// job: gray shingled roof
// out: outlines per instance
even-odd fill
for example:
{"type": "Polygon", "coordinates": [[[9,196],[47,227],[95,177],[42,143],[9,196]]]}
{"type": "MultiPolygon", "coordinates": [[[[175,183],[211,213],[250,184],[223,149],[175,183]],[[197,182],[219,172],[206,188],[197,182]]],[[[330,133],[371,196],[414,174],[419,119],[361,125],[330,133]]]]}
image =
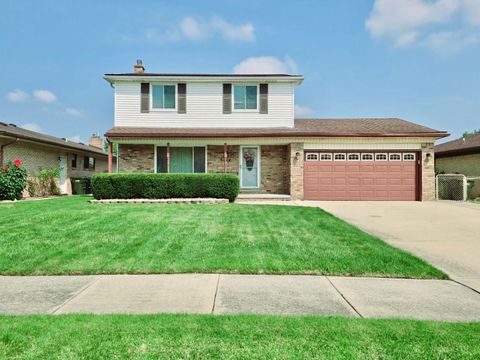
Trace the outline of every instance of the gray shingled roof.
{"type": "Polygon", "coordinates": [[[4,136],[23,139],[50,145],[57,146],[64,148],[86,152],[94,153],[100,155],[107,156],[107,154],[100,149],[95,147],[80,143],[73,142],[68,140],[48,135],[43,134],[29,130],[18,127],[13,124],[8,124],[0,122],[0,137],[4,136]]]}
{"type": "Polygon", "coordinates": [[[404,120],[395,118],[370,118],[368,119],[296,119],[295,124],[293,128],[200,128],[157,128],[135,127],[115,127],[109,130],[105,135],[109,137],[218,137],[253,137],[276,136],[280,137],[295,136],[426,136],[438,138],[448,136],[446,132],[433,129],[404,120]]]}
{"type": "Polygon", "coordinates": [[[460,138],[440,144],[435,146],[435,150],[436,156],[440,155],[439,157],[446,155],[456,155],[472,153],[480,153],[480,134],[476,134],[465,138],[460,138]]]}

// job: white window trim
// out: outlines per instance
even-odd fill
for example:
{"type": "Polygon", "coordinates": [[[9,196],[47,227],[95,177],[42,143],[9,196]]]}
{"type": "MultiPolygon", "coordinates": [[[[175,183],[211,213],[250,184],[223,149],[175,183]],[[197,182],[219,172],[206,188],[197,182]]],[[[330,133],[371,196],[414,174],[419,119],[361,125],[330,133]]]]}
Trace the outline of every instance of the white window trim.
{"type": "Polygon", "coordinates": [[[402,161],[402,154],[400,153],[390,153],[389,156],[389,161],[402,161]],[[392,159],[392,155],[399,155],[399,159],[392,159]]]}
{"type": "Polygon", "coordinates": [[[319,160],[322,161],[333,161],[333,157],[332,153],[320,153],[319,160]],[[322,155],[329,155],[330,157],[330,159],[322,159],[322,155]]]}
{"type": "Polygon", "coordinates": [[[347,154],[345,153],[334,153],[333,156],[333,161],[346,161],[347,159],[347,154]],[[338,159],[334,158],[337,156],[335,155],[343,155],[344,157],[344,159],[338,159]]]}
{"type": "Polygon", "coordinates": [[[236,84],[232,84],[232,91],[231,106],[232,112],[248,113],[249,112],[254,113],[258,113],[259,111],[259,104],[260,100],[259,91],[259,84],[245,83],[246,84],[240,83],[236,84]],[[256,86],[257,90],[257,105],[256,109],[235,109],[235,98],[234,94],[235,90],[235,86],[256,86]]]}
{"type": "Polygon", "coordinates": [[[372,153],[362,153],[361,156],[361,161],[374,161],[375,157],[376,156],[372,153]],[[370,155],[373,157],[370,159],[363,159],[364,154],[365,155],[370,155]]]}
{"type": "Polygon", "coordinates": [[[380,161],[380,162],[384,161],[388,161],[389,156],[388,155],[387,153],[375,153],[375,161],[380,161]],[[385,159],[377,159],[377,155],[385,155],[385,159]]]}
{"type": "Polygon", "coordinates": [[[259,189],[261,186],[261,147],[258,145],[245,145],[240,147],[239,160],[239,164],[240,188],[243,189],[259,189]],[[257,166],[257,186],[243,186],[242,181],[243,183],[243,169],[242,165],[243,159],[243,148],[256,148],[257,150],[258,161],[257,166]]]}
{"type": "MultiPolygon", "coordinates": [[[[208,173],[208,164],[207,155],[208,157],[207,145],[189,145],[185,146],[181,145],[174,146],[170,145],[169,147],[171,148],[176,147],[191,147],[192,149],[192,170],[194,170],[194,147],[204,147],[205,149],[205,169],[204,173],[208,173]]],[[[158,173],[157,170],[157,148],[160,147],[167,147],[167,145],[155,145],[154,158],[154,173],[158,173]]],[[[195,172],[194,171],[190,174],[194,174],[195,172]]]]}
{"type": "Polygon", "coordinates": [[[319,159],[319,155],[320,154],[316,153],[307,152],[305,157],[306,161],[318,161],[319,159]],[[307,158],[311,155],[313,155],[317,158],[313,159],[311,159],[307,158]]]}
{"type": "Polygon", "coordinates": [[[361,160],[361,156],[360,153],[348,153],[347,156],[347,160],[350,161],[359,161],[361,160]],[[350,155],[357,155],[358,157],[358,159],[354,160],[349,159],[350,155]]]}
{"type": "Polygon", "coordinates": [[[176,83],[166,83],[160,82],[162,83],[150,83],[150,92],[149,96],[150,98],[150,102],[149,106],[150,108],[150,112],[175,112],[177,111],[178,103],[178,84],[176,83]],[[171,85],[175,86],[175,108],[167,108],[169,109],[161,108],[154,108],[153,105],[153,86],[164,86],[167,85],[167,86],[171,85]]]}
{"type": "Polygon", "coordinates": [[[403,153],[403,156],[402,157],[403,161],[415,161],[416,159],[415,153],[403,153]],[[413,157],[413,159],[405,159],[406,154],[407,155],[412,155],[413,157]]]}

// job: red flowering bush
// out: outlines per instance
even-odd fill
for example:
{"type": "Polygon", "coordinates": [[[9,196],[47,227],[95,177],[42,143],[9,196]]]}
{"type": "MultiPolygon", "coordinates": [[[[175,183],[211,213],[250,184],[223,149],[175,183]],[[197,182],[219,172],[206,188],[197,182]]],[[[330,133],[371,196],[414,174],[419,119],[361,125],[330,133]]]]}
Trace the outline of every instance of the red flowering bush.
{"type": "Polygon", "coordinates": [[[13,200],[22,198],[22,193],[25,188],[27,184],[27,173],[25,169],[22,165],[21,160],[15,160],[8,163],[6,167],[0,168],[0,200],[13,200]]]}

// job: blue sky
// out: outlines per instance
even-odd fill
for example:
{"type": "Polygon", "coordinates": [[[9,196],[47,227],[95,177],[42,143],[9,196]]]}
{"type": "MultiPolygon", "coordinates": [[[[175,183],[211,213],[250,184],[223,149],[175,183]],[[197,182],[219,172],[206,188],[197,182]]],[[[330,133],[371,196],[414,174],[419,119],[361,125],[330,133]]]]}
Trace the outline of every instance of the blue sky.
{"type": "Polygon", "coordinates": [[[3,0],[0,15],[0,121],[26,126],[53,135],[86,141],[91,133],[103,133],[113,126],[113,90],[102,77],[104,73],[132,71],[135,59],[142,59],[148,72],[218,72],[285,71],[303,74],[306,80],[296,91],[297,117],[399,117],[452,133],[451,139],[480,126],[480,0],[404,0],[240,1],[42,1],[3,0]]]}

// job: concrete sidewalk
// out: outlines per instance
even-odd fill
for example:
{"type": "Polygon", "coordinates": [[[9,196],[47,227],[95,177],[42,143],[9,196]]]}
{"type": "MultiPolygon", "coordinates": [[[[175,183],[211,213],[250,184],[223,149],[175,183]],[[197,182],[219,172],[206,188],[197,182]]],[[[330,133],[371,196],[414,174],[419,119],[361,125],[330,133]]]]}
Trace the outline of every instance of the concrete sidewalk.
{"type": "Polygon", "coordinates": [[[331,315],[374,318],[388,318],[392,317],[452,321],[480,321],[480,294],[455,282],[438,280],[412,280],[400,279],[311,276],[188,274],[166,275],[47,276],[0,277],[0,314],[19,314],[42,313],[46,314],[91,313],[101,314],[112,313],[140,314],[145,313],[179,313],[234,314],[247,313],[281,315],[331,315]]]}

